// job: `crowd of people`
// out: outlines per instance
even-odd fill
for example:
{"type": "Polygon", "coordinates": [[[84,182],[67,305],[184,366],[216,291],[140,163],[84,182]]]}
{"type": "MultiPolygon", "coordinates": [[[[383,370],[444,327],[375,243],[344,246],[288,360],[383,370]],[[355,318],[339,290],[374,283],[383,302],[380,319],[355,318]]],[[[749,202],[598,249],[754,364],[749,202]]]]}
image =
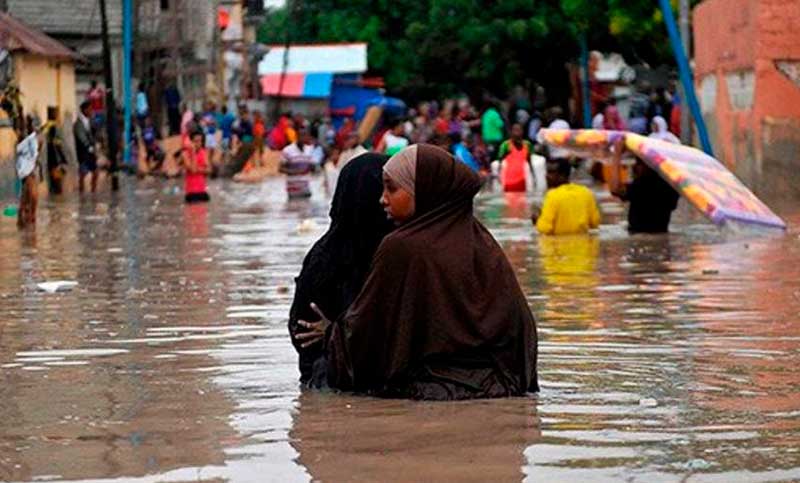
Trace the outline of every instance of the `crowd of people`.
{"type": "MultiPolygon", "coordinates": [[[[167,174],[185,176],[186,201],[208,201],[205,178],[218,175],[231,176],[260,167],[264,151],[279,152],[279,171],[287,176],[286,189],[289,199],[312,196],[311,173],[322,171],[328,193],[334,194],[340,171],[354,158],[369,151],[391,156],[415,144],[430,144],[442,148],[483,179],[497,177],[504,192],[525,192],[533,179],[538,190],[550,187],[542,207],[535,207],[533,219],[540,232],[550,235],[597,227],[596,207],[587,202],[587,193],[569,180],[576,162],[565,149],[549,148],[539,143],[538,133],[541,128],[570,129],[570,124],[559,105],[544,109],[537,103],[483,101],[479,108],[466,97],[419,103],[402,113],[384,114],[376,124],[364,130],[352,117],[334,120],[326,116],[310,119],[299,113],[282,113],[270,124],[265,113],[240,104],[234,112],[209,100],[197,111],[190,109],[172,84],[163,93],[168,123],[160,127],[154,123],[146,86],[141,85],[135,97],[135,110],[129,134],[131,158],[135,161],[125,167],[141,176],[167,174]],[[588,206],[578,220],[552,220],[553,205],[588,206]],[[168,149],[164,140],[167,135],[179,136],[180,144],[168,149]],[[169,174],[164,161],[171,156],[176,162],[169,174]]],[[[597,129],[631,130],[670,142],[679,142],[675,132],[681,102],[663,90],[649,90],[645,85],[630,98],[629,115],[624,120],[613,97],[596,103],[592,125],[597,129]]],[[[99,151],[103,150],[105,115],[105,89],[93,81],[73,127],[79,167],[80,191],[97,189],[99,151]]],[[[632,231],[652,231],[640,222],[638,205],[648,204],[648,214],[654,206],[675,207],[671,188],[640,162],[632,169],[635,175],[632,186],[622,185],[620,176],[604,179],[613,195],[632,203],[630,226],[632,231]],[[659,204],[650,199],[655,192],[671,200],[659,204]],[[636,184],[649,178],[653,180],[646,190],[638,190],[636,184]]],[[[51,192],[58,194],[65,161],[56,128],[48,124],[46,137],[50,154],[48,168],[51,192]]],[[[670,209],[659,217],[668,221],[670,209]]],[[[581,210],[569,209],[560,213],[576,213],[581,210]]]]}

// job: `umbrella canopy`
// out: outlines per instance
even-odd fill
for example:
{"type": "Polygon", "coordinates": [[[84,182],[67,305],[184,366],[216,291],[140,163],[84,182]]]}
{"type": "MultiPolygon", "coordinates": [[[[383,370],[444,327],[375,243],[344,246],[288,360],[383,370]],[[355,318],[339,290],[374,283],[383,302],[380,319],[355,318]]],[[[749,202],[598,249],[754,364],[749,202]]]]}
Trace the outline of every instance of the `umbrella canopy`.
{"type": "Polygon", "coordinates": [[[577,156],[604,159],[610,158],[611,147],[619,140],[624,139],[624,147],[656,171],[684,197],[716,225],[722,225],[728,222],[736,222],[741,224],[786,229],[785,223],[760,200],[732,173],[719,161],[697,149],[687,146],[671,143],[626,132],[594,130],[556,130],[542,129],[539,135],[539,140],[551,146],[568,149],[577,156]]]}

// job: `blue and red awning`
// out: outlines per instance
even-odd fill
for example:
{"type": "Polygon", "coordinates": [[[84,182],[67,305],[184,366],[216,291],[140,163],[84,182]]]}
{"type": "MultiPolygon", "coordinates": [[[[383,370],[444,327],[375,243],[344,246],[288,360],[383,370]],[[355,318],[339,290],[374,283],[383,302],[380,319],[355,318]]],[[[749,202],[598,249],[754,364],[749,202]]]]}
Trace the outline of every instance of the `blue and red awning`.
{"type": "Polygon", "coordinates": [[[295,97],[316,98],[326,98],[330,96],[333,77],[333,73],[289,73],[285,74],[282,86],[281,81],[282,74],[276,73],[261,76],[261,84],[263,94],[271,96],[295,97]]]}

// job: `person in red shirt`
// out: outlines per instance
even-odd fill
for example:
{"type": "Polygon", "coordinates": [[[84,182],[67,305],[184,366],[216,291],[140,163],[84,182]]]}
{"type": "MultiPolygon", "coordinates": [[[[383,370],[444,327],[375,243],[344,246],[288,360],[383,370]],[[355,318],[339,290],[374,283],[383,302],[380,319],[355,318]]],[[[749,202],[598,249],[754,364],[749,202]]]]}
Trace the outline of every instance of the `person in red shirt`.
{"type": "Polygon", "coordinates": [[[607,102],[607,103],[603,113],[604,116],[603,121],[603,129],[623,131],[627,129],[625,123],[622,118],[616,105],[616,99],[612,97],[607,102]]]}
{"type": "Polygon", "coordinates": [[[498,153],[498,158],[503,162],[502,181],[503,188],[505,192],[526,192],[526,169],[532,170],[530,158],[533,153],[533,149],[532,145],[529,141],[524,139],[524,131],[521,124],[517,123],[511,127],[511,138],[502,143],[498,153]]]}
{"type": "Polygon", "coordinates": [[[206,183],[206,179],[211,173],[211,168],[208,162],[205,148],[203,144],[204,138],[204,134],[199,130],[191,133],[191,144],[183,150],[182,157],[182,161],[185,172],[185,203],[206,202],[210,201],[210,197],[207,192],[206,183]]]}
{"type": "Polygon", "coordinates": [[[267,134],[265,121],[260,111],[255,111],[254,114],[253,130],[254,144],[256,150],[259,154],[263,153],[265,139],[267,134]]]}
{"type": "Polygon", "coordinates": [[[336,146],[341,149],[345,146],[348,137],[351,132],[356,131],[356,125],[353,119],[348,117],[349,118],[345,118],[343,123],[336,134],[335,139],[336,146]]]}
{"type": "Polygon", "coordinates": [[[434,131],[437,136],[446,136],[448,133],[450,124],[451,116],[449,111],[449,107],[445,106],[439,113],[434,123],[434,131]]]}
{"type": "Polygon", "coordinates": [[[105,113],[105,89],[98,85],[97,81],[92,81],[87,95],[87,99],[90,104],[91,120],[93,125],[97,128],[101,127],[103,124],[105,113]]]}

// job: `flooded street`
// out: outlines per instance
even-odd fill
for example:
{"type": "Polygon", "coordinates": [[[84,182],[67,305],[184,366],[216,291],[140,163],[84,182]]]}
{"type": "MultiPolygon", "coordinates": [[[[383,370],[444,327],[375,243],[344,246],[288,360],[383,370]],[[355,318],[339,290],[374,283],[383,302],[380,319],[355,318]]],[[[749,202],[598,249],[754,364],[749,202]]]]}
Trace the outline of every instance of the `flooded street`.
{"type": "Polygon", "coordinates": [[[596,237],[540,238],[532,232],[525,200],[504,200],[501,195],[481,194],[477,211],[511,258],[538,321],[540,395],[529,398],[449,403],[425,403],[300,392],[295,355],[286,328],[294,280],[307,249],[326,230],[328,205],[324,196],[288,204],[281,179],[254,186],[211,182],[211,204],[186,206],[174,182],[126,179],[114,202],[107,193],[92,198],[42,202],[36,234],[20,234],[8,218],[0,226],[0,481],[162,482],[359,481],[707,481],[800,481],[800,231],[800,209],[782,213],[791,228],[787,234],[756,238],[724,233],[692,216],[680,218],[669,236],[629,236],[620,225],[604,225],[596,237]],[[50,294],[37,289],[37,283],[55,280],[78,281],[73,291],[50,294]]]}

